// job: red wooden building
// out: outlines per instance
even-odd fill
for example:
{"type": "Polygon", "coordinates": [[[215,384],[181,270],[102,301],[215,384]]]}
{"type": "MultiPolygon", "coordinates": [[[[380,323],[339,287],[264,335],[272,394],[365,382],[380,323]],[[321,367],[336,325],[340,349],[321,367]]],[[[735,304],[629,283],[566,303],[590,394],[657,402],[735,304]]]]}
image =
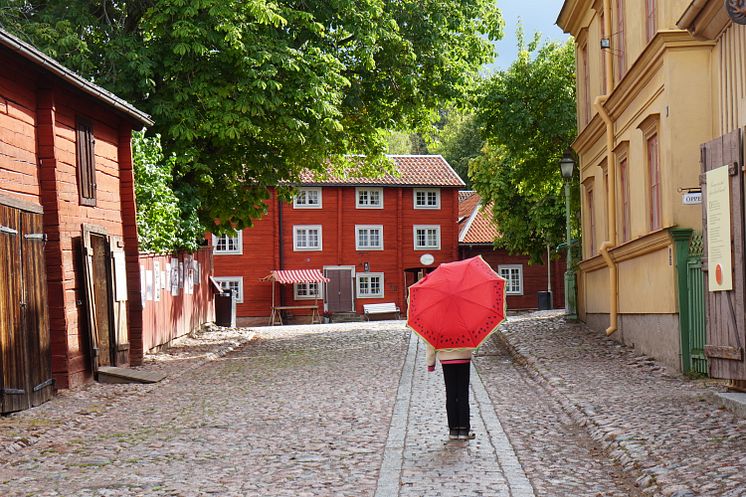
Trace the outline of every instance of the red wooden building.
{"type": "MultiPolygon", "coordinates": [[[[313,305],[317,295],[324,312],[363,312],[363,304],[395,303],[404,314],[406,307],[406,289],[427,271],[442,263],[458,259],[458,190],[465,184],[441,156],[390,156],[400,174],[374,178],[351,178],[316,181],[309,179],[300,185],[293,203],[279,202],[275,196],[270,200],[268,213],[251,228],[230,236],[213,237],[215,276],[222,286],[233,288],[237,294],[238,324],[267,323],[272,309],[272,282],[261,280],[274,270],[319,269],[330,281],[326,283],[300,283],[276,286],[275,303],[284,306],[313,305]]],[[[306,309],[294,314],[309,313],[306,309]]]]}
{"type": "Polygon", "coordinates": [[[491,220],[489,212],[485,212],[480,196],[475,191],[461,191],[459,195],[459,258],[463,259],[480,255],[500,274],[507,279],[506,294],[508,310],[521,310],[536,309],[538,305],[538,292],[551,290],[552,308],[564,308],[564,274],[566,263],[564,258],[554,258],[547,267],[545,256],[543,264],[528,265],[528,256],[517,256],[508,254],[506,250],[494,250],[494,241],[498,236],[498,232],[491,220]]]}
{"type": "Polygon", "coordinates": [[[148,116],[104,89],[90,83],[31,46],[0,30],[0,149],[0,320],[1,410],[12,411],[40,403],[51,389],[53,377],[57,388],[66,388],[89,380],[96,365],[136,363],[142,355],[141,320],[135,305],[128,306],[128,302],[140,303],[138,252],[130,138],[132,130],[152,123],[148,116]]]}

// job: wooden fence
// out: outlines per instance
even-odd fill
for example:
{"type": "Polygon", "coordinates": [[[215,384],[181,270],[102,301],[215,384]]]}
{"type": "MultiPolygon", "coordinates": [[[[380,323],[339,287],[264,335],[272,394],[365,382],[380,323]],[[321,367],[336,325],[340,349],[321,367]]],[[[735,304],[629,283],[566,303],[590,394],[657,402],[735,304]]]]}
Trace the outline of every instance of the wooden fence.
{"type": "Polygon", "coordinates": [[[154,349],[190,332],[201,327],[205,323],[214,321],[214,291],[210,285],[209,277],[213,275],[213,258],[211,248],[205,247],[192,254],[157,255],[141,253],[139,257],[141,285],[142,315],[143,330],[142,335],[144,352],[154,349]]]}

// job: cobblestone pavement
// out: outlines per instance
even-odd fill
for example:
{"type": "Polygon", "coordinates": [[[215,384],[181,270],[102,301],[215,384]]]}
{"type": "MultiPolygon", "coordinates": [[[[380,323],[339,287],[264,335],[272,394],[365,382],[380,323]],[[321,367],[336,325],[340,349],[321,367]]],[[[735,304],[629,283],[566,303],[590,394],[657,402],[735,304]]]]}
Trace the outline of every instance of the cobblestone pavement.
{"type": "MultiPolygon", "coordinates": [[[[495,337],[510,349],[516,359],[526,364],[528,375],[543,386],[559,402],[571,421],[584,428],[612,459],[622,465],[627,474],[638,477],[636,482],[645,495],[672,497],[706,496],[711,497],[746,497],[746,420],[720,407],[713,399],[713,392],[722,389],[716,382],[687,379],[674,372],[669,372],[652,360],[580,324],[566,324],[560,312],[536,313],[511,319],[502,333],[495,337]]],[[[517,430],[516,446],[527,442],[517,430]]],[[[493,399],[497,399],[500,386],[494,385],[493,399]]],[[[508,408],[495,401],[498,412],[508,408]]],[[[485,369],[485,358],[478,363],[481,371],[485,369]]]]}
{"type": "Polygon", "coordinates": [[[746,497],[746,423],[711,401],[712,386],[669,374],[652,361],[580,325],[567,325],[558,312],[544,312],[513,318],[479,352],[472,371],[472,423],[478,439],[467,442],[447,442],[442,374],[425,372],[423,349],[399,321],[226,330],[216,327],[149,358],[143,368],[167,371],[168,379],[153,385],[93,385],[61,393],[45,405],[0,419],[0,496],[184,496],[463,497],[467,496],[508,497],[695,496],[746,497]]]}

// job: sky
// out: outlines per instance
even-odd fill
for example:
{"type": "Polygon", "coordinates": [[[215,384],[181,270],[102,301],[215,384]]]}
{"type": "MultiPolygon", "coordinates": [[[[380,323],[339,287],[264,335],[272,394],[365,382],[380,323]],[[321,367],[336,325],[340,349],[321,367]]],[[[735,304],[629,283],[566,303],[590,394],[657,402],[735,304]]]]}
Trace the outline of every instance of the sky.
{"type": "Polygon", "coordinates": [[[497,56],[496,63],[492,65],[491,69],[503,70],[508,68],[517,57],[517,50],[515,34],[518,19],[521,19],[527,39],[531,38],[534,32],[541,32],[543,41],[565,41],[568,37],[555,23],[563,4],[565,0],[496,0],[505,21],[504,38],[496,43],[497,56]]]}

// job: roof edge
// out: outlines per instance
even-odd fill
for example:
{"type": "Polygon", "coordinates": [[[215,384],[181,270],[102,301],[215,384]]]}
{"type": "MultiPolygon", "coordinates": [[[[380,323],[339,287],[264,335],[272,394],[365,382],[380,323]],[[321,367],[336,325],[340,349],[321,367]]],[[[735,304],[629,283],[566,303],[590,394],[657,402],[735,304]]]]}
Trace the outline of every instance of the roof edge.
{"type": "Polygon", "coordinates": [[[108,104],[129,117],[143,126],[150,126],[155,123],[150,116],[114,94],[89,81],[42,52],[35,47],[21,40],[0,28],[0,45],[4,46],[24,58],[48,71],[74,87],[93,97],[108,104]]]}

